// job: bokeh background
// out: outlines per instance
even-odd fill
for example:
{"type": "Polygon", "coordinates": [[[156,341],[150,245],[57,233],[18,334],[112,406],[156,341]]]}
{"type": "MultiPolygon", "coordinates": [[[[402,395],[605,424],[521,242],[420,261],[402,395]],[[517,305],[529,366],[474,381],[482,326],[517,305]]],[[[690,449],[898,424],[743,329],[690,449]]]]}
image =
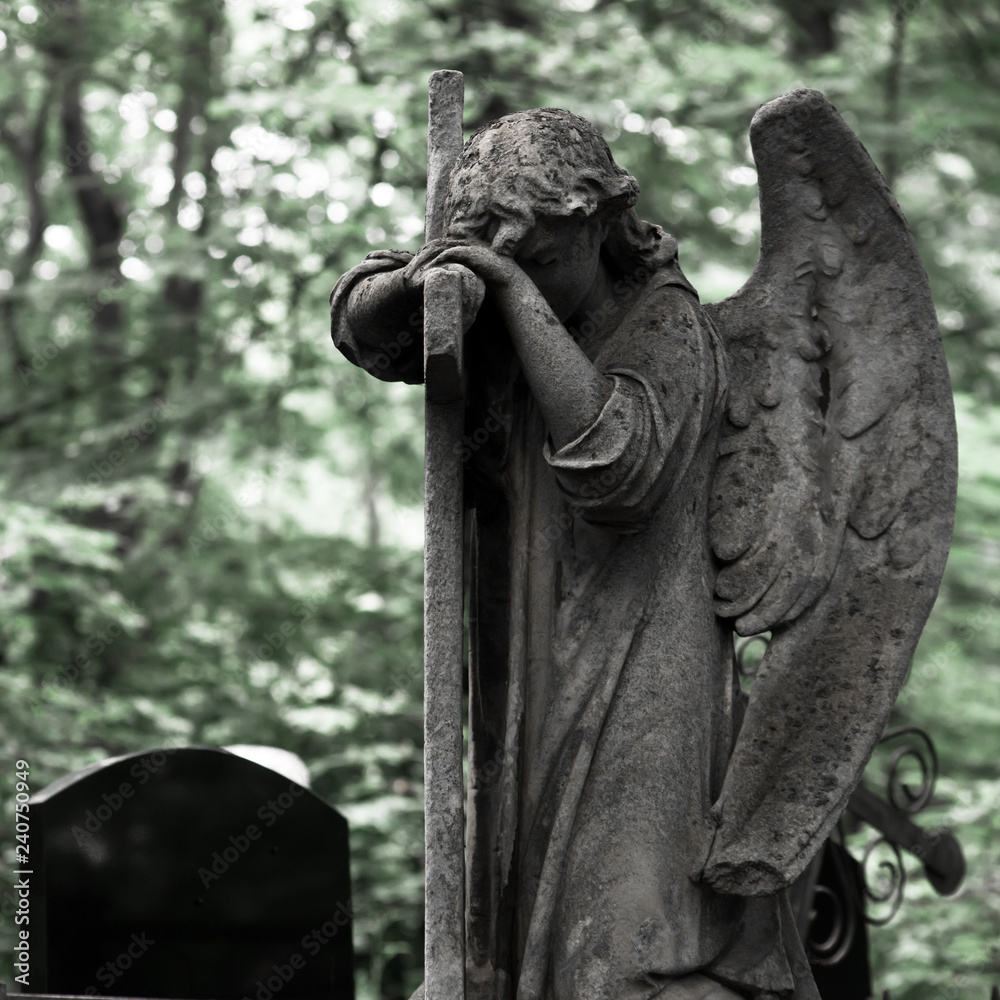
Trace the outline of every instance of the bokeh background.
{"type": "Polygon", "coordinates": [[[437,67],[466,73],[468,128],[522,107],[561,105],[598,122],[620,162],[641,181],[641,212],[679,237],[683,267],[708,302],[738,289],[754,265],[760,225],[747,127],[756,106],[798,85],[823,89],[865,143],[903,205],[930,276],[956,394],[962,459],[958,517],[947,576],[892,723],[922,725],[935,739],[943,773],[924,825],[952,828],[968,856],[965,887],[945,901],[928,889],[913,858],[906,900],[893,922],[871,932],[876,984],[895,999],[985,997],[1000,977],[1000,278],[1000,11],[991,0],[558,0],[44,0],[0,2],[0,477],[0,739],[3,747],[0,978],[11,981],[14,760],[28,760],[33,788],[108,756],[170,744],[269,743],[297,753],[309,764],[314,787],[351,820],[359,998],[404,998],[421,981],[421,389],[378,383],[349,365],[330,345],[326,296],[338,276],[373,247],[420,245],[425,178],[426,76],[437,67]]]}

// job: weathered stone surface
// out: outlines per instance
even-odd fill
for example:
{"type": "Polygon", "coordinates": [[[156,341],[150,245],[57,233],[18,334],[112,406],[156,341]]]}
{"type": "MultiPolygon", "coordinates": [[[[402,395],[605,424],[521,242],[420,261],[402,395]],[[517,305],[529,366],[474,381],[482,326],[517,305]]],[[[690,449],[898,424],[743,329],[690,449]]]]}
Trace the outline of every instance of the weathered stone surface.
{"type": "MultiPolygon", "coordinates": [[[[746,993],[816,997],[785,893],[839,815],[884,725],[937,588],[948,548],[956,476],[955,439],[948,380],[925,276],[897,205],[858,141],[821,94],[802,90],[760,109],[751,132],[760,178],[763,229],[760,261],[744,289],[727,301],[704,309],[679,269],[675,240],[634,213],[637,183],[619,168],[593,126],[566,111],[544,109],[507,116],[472,137],[451,177],[442,236],[416,253],[375,256],[342,278],[333,296],[334,338],[348,356],[381,376],[373,351],[439,267],[462,267],[467,378],[463,440],[465,506],[471,522],[467,993],[476,998],[715,996],[716,979],[746,993]],[[731,630],[775,633],[748,704],[738,692],[731,656],[731,630]]],[[[398,358],[397,377],[410,378],[412,359],[398,358]]]]}
{"type": "Polygon", "coordinates": [[[714,816],[719,824],[703,876],[723,892],[766,893],[790,884],[817,850],[843,808],[885,724],[938,588],[950,544],[957,470],[954,418],[949,381],[928,282],[900,208],[860,143],[829,102],[817,91],[798,91],[761,108],[750,129],[761,189],[762,251],[755,275],[742,291],[709,310],[726,339],[732,378],[709,519],[713,546],[725,564],[716,582],[720,613],[734,617],[740,634],[776,630],[757,680],[714,816]]]}
{"type": "Polygon", "coordinates": [[[424,285],[424,376],[427,398],[432,404],[462,402],[465,393],[462,312],[462,276],[452,270],[441,268],[430,273],[424,285]]]}
{"type": "MultiPolygon", "coordinates": [[[[425,980],[423,987],[426,1000],[463,1000],[465,994],[463,749],[464,495],[460,445],[463,425],[464,365],[462,335],[463,268],[452,265],[432,271],[423,282],[425,417],[424,704],[425,853],[425,980]]],[[[448,177],[462,146],[463,78],[459,72],[440,71],[432,75],[429,89],[428,184],[425,225],[428,241],[440,237],[444,223],[443,209],[448,177]]],[[[466,279],[478,281],[469,271],[466,279]]]]}

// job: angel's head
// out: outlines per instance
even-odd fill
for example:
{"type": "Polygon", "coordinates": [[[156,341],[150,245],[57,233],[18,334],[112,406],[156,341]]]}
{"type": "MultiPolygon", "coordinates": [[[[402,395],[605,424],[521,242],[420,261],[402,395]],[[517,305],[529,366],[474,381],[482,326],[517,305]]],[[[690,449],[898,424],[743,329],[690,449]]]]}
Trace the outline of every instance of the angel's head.
{"type": "Polygon", "coordinates": [[[590,122],[566,110],[547,108],[510,114],[478,130],[467,143],[451,177],[445,211],[448,238],[486,240],[499,252],[515,257],[540,287],[548,277],[543,268],[555,247],[565,275],[581,282],[600,258],[613,276],[643,272],[647,274],[676,260],[676,242],[658,226],[640,220],[633,209],[640,192],[635,178],[615,163],[605,139],[590,122]]]}

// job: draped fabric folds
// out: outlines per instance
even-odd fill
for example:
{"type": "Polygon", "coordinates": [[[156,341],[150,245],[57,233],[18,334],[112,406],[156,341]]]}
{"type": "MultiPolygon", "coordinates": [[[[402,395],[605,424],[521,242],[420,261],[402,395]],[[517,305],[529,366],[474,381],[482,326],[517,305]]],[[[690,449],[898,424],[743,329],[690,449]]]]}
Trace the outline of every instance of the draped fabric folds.
{"type": "MultiPolygon", "coordinates": [[[[756,899],[719,895],[691,876],[701,869],[712,834],[711,806],[720,793],[740,716],[729,629],[713,612],[715,565],[708,541],[707,510],[726,386],[725,350],[690,286],[673,261],[617,305],[621,318],[605,341],[580,344],[614,387],[596,421],[566,446],[554,450],[504,331],[485,305],[468,337],[467,500],[472,521],[470,771],[468,830],[469,1000],[607,1000],[651,998],[674,978],[700,969],[747,995],[816,998],[785,895],[756,899]]],[[[349,359],[372,370],[388,334],[352,327],[347,297],[366,275],[402,266],[410,255],[382,253],[343,277],[332,295],[333,338],[349,359]]],[[[421,346],[418,339],[381,377],[413,381],[421,346]]]]}

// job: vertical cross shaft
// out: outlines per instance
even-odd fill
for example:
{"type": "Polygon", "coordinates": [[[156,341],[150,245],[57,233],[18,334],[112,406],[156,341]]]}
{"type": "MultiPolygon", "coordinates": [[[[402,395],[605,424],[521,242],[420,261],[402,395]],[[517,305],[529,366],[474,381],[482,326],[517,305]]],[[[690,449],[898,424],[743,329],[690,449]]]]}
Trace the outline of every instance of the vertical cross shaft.
{"type": "MultiPolygon", "coordinates": [[[[425,1000],[465,1000],[465,908],[463,788],[463,548],[464,530],[463,476],[461,440],[463,434],[461,288],[459,275],[444,270],[429,273],[424,289],[425,401],[424,745],[425,813],[425,1000]]],[[[430,77],[426,241],[443,235],[443,208],[451,166],[462,150],[463,80],[461,72],[437,71],[430,77]]]]}

